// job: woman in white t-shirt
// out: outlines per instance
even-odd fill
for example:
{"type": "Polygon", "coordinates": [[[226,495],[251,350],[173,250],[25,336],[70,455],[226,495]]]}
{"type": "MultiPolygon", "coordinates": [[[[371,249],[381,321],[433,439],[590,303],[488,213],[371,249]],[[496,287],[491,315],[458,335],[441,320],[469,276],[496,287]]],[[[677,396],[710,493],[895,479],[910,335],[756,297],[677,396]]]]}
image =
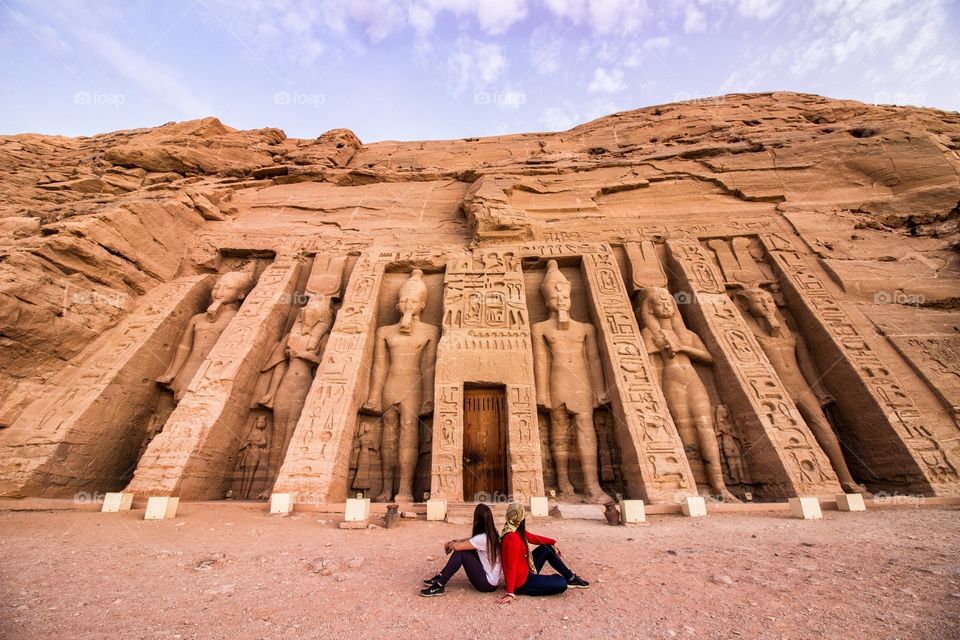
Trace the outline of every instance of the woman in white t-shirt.
{"type": "Polygon", "coordinates": [[[482,592],[493,592],[501,582],[502,576],[498,533],[491,510],[486,504],[478,504],[474,512],[472,537],[448,541],[443,547],[450,557],[445,567],[434,577],[423,581],[428,587],[420,591],[421,595],[427,597],[444,595],[447,582],[462,567],[473,587],[482,592]]]}

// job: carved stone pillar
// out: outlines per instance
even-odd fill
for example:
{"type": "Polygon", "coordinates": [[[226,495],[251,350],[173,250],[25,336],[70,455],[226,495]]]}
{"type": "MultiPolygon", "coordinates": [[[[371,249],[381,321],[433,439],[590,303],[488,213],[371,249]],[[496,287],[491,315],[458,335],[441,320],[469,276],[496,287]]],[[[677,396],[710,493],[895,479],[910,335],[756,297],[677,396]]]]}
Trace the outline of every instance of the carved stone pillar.
{"type": "Polygon", "coordinates": [[[81,366],[70,366],[49,383],[50,390],[26,408],[9,428],[0,434],[0,496],[68,496],[77,491],[101,492],[119,490],[139,451],[156,387],[155,379],[167,366],[180,333],[192,314],[200,310],[209,296],[213,276],[201,275],[182,279],[156,287],[138,301],[136,309],[116,327],[108,331],[78,357],[81,366]]]}
{"type": "Polygon", "coordinates": [[[679,286],[693,295],[685,299],[685,318],[697,332],[716,361],[716,380],[724,392],[724,400],[731,410],[744,444],[745,461],[753,477],[763,482],[768,497],[786,497],[840,493],[840,488],[836,475],[753,334],[733,302],[726,294],[723,280],[699,241],[692,239],[667,241],[672,263],[671,271],[679,276],[679,286]]]}
{"type": "Polygon", "coordinates": [[[126,491],[144,495],[175,495],[187,500],[220,499],[229,480],[230,463],[243,433],[250,397],[254,390],[262,362],[266,359],[288,316],[302,264],[288,257],[278,257],[264,272],[194,377],[183,398],[174,410],[161,433],[149,444],[126,491]]]}
{"type": "Polygon", "coordinates": [[[361,257],[355,266],[308,396],[273,488],[274,493],[294,493],[296,502],[340,502],[345,499],[350,452],[359,409],[365,398],[377,321],[377,307],[386,265],[394,259],[392,251],[380,254],[368,253],[361,257]]]}
{"type": "Polygon", "coordinates": [[[506,384],[508,491],[517,501],[544,494],[542,460],[537,419],[529,322],[523,276],[518,250],[500,247],[477,250],[448,261],[444,284],[443,333],[438,346],[435,393],[436,403],[433,438],[431,497],[463,501],[463,383],[497,383],[506,384]]]}
{"type": "Polygon", "coordinates": [[[680,439],[661,390],[655,381],[653,367],[645,350],[621,275],[611,248],[607,245],[600,245],[582,253],[582,268],[605,367],[605,375],[615,414],[617,439],[621,450],[623,474],[631,497],[644,499],[648,502],[676,502],[685,496],[697,494],[697,487],[680,439]]]}
{"type": "Polygon", "coordinates": [[[862,445],[859,452],[865,469],[891,490],[902,489],[942,495],[957,495],[960,491],[958,468],[960,461],[955,427],[944,437],[937,433],[932,421],[922,419],[918,407],[891,368],[885,364],[864,333],[858,328],[841,305],[832,295],[804,257],[794,249],[789,241],[779,236],[761,236],[761,240],[796,319],[811,345],[811,350],[842,414],[850,417],[845,424],[862,445]]]}

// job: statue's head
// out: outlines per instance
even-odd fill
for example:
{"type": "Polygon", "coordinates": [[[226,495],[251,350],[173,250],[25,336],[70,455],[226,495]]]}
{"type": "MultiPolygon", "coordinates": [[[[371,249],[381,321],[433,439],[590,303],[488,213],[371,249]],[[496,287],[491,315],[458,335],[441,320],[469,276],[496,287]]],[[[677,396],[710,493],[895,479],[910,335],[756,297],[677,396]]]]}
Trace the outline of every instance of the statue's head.
{"type": "Polygon", "coordinates": [[[737,292],[736,297],[741,300],[748,313],[755,318],[759,318],[766,319],[772,329],[776,329],[780,327],[780,322],[777,318],[777,304],[770,292],[765,289],[757,287],[752,289],[744,289],[737,292]]]}
{"type": "Polygon", "coordinates": [[[216,282],[211,292],[212,301],[207,311],[208,315],[212,318],[216,317],[217,313],[222,306],[240,301],[246,297],[255,284],[253,274],[246,271],[232,271],[221,275],[216,282]]]}
{"type": "Polygon", "coordinates": [[[673,297],[667,289],[660,287],[650,287],[646,289],[643,305],[646,307],[646,311],[659,319],[668,319],[673,318],[676,313],[675,301],[673,297]]]}
{"type": "Polygon", "coordinates": [[[419,269],[415,269],[408,280],[403,283],[398,292],[398,301],[396,307],[401,314],[400,329],[402,333],[411,333],[413,320],[418,317],[425,307],[427,299],[427,288],[423,280],[423,272],[419,269]]]}
{"type": "Polygon", "coordinates": [[[547,270],[540,287],[541,294],[548,308],[552,311],[556,311],[561,317],[561,327],[568,320],[563,317],[569,312],[571,305],[571,284],[560,270],[555,260],[549,260],[547,270]]]}
{"type": "Polygon", "coordinates": [[[317,321],[329,320],[332,316],[332,312],[330,308],[330,299],[326,296],[322,294],[316,294],[310,296],[303,308],[300,310],[299,319],[309,318],[311,324],[317,321]]]}
{"type": "Polygon", "coordinates": [[[255,428],[259,430],[264,430],[267,425],[267,421],[265,417],[261,415],[262,416],[258,416],[255,422],[255,428]]]}

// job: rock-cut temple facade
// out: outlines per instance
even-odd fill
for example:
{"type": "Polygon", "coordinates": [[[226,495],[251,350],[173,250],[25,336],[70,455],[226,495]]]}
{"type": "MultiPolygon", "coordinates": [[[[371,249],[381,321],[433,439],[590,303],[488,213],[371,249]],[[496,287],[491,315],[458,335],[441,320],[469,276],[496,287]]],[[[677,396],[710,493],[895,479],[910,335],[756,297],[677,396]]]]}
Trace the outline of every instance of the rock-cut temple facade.
{"type": "Polygon", "coordinates": [[[667,504],[698,493],[731,502],[870,491],[933,496],[960,495],[960,232],[960,114],[780,93],[732,96],[615,114],[564,132],[427,142],[362,143],[349,130],[335,129],[315,139],[289,139],[278,129],[238,131],[210,119],[76,139],[29,135],[0,137],[0,495],[57,497],[112,491],[195,500],[263,499],[282,491],[298,502],[333,503],[358,494],[382,501],[419,502],[429,497],[465,502],[550,495],[560,502],[603,502],[616,495],[667,504]]]}

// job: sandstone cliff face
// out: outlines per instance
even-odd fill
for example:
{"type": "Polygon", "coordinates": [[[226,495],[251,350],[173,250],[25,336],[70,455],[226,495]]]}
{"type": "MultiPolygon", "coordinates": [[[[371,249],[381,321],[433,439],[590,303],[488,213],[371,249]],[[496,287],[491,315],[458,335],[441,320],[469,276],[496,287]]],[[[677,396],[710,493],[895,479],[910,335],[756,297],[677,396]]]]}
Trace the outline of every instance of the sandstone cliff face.
{"type": "MultiPolygon", "coordinates": [[[[960,114],[933,110],[870,105],[791,93],[728,96],[614,114],[563,132],[442,141],[361,143],[351,131],[336,128],[313,140],[291,139],[278,129],[237,131],[212,118],[78,139],[26,134],[0,138],[0,426],[10,425],[28,404],[98,337],[124,319],[153,288],[175,279],[218,271],[234,250],[269,252],[286,242],[361,250],[371,247],[463,247],[534,241],[624,243],[641,237],[660,240],[694,228],[701,238],[772,220],[797,234],[851,306],[871,318],[877,331],[904,336],[904,327],[937,326],[936,336],[955,336],[960,324],[954,314],[960,294],[960,114]]],[[[923,343],[890,340],[930,387],[949,388],[943,406],[956,405],[957,361],[925,365],[909,358],[923,343]]]]}

